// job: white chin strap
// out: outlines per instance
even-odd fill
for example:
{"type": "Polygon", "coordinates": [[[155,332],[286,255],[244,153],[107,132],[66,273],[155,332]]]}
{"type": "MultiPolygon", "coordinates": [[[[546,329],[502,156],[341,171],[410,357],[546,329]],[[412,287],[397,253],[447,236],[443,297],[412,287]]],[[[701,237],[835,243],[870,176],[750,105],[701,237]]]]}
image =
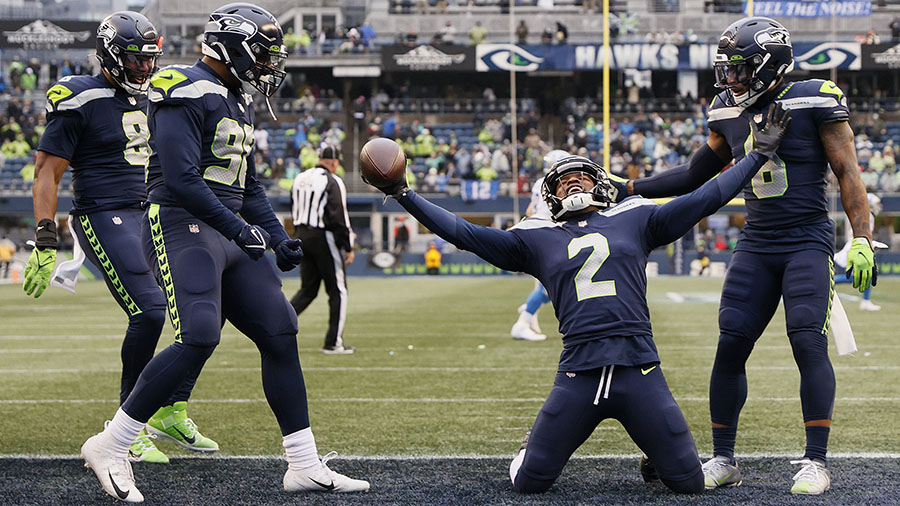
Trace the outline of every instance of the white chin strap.
{"type": "Polygon", "coordinates": [[[573,212],[582,210],[594,204],[593,198],[591,194],[587,192],[579,192],[564,198],[561,203],[562,205],[562,211],[556,216],[557,218],[569,212],[573,212]]]}

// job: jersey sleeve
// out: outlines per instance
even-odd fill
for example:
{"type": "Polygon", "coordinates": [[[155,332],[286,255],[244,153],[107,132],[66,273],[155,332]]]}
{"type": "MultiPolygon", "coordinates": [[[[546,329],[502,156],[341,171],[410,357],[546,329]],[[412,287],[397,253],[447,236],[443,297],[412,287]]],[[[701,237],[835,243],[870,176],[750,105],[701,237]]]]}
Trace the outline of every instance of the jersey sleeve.
{"type": "Polygon", "coordinates": [[[84,97],[79,97],[81,89],[72,83],[59,82],[47,90],[46,112],[47,122],[46,129],[39,143],[38,150],[68,160],[72,160],[82,132],[87,124],[87,116],[84,108],[85,102],[84,97]]]}
{"type": "Polygon", "coordinates": [[[533,274],[529,268],[529,250],[519,235],[512,232],[472,224],[434,204],[410,190],[397,201],[423,225],[432,232],[463,250],[470,251],[499,268],[511,271],[533,274]]]}
{"type": "MultiPolygon", "coordinates": [[[[812,112],[816,125],[849,120],[849,110],[847,104],[847,100],[842,91],[836,84],[829,80],[812,80],[805,84],[809,85],[808,96],[800,98],[807,98],[808,102],[812,107],[812,112]]],[[[789,98],[786,102],[790,102],[789,98]]]]}
{"type": "Polygon", "coordinates": [[[725,120],[732,119],[740,115],[742,111],[741,107],[729,106],[726,101],[725,93],[723,92],[713,98],[708,108],[707,115],[707,125],[710,131],[720,135],[725,135],[724,128],[725,120]]]}

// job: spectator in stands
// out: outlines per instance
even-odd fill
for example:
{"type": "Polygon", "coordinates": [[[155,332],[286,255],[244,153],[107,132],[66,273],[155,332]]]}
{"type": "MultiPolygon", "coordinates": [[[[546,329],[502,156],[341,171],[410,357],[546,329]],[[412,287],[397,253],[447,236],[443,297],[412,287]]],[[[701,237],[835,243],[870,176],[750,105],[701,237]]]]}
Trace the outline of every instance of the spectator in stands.
{"type": "Polygon", "coordinates": [[[415,138],[416,150],[415,155],[421,157],[429,157],[435,150],[436,139],[430,132],[429,128],[424,128],[420,134],[415,138]]]}
{"type": "Polygon", "coordinates": [[[545,45],[552,45],[554,38],[554,28],[550,26],[543,29],[541,36],[541,43],[545,45]]]}
{"type": "Polygon", "coordinates": [[[366,53],[370,52],[373,49],[376,37],[376,33],[367,18],[359,28],[359,30],[361,45],[366,53]]]}
{"type": "Polygon", "coordinates": [[[455,165],[458,177],[465,179],[473,179],[472,166],[472,155],[464,147],[460,147],[455,153],[454,158],[455,165]]]}
{"type": "Polygon", "coordinates": [[[584,12],[590,13],[594,12],[597,8],[597,0],[583,0],[583,4],[584,12]]]}
{"type": "Polygon", "coordinates": [[[435,13],[438,14],[447,14],[447,0],[437,0],[436,4],[435,5],[435,13]]]}
{"type": "Polygon", "coordinates": [[[875,150],[868,162],[868,170],[876,174],[880,177],[883,172],[884,172],[885,164],[881,151],[875,150]]]}
{"type": "Polygon", "coordinates": [[[507,141],[502,147],[499,147],[494,150],[491,157],[491,168],[499,175],[505,176],[509,174],[511,170],[510,155],[511,148],[507,141]]]}
{"type": "Polygon", "coordinates": [[[394,139],[395,134],[398,121],[398,117],[395,113],[394,115],[390,116],[383,122],[382,127],[382,135],[387,138],[394,139]]]}
{"type": "Polygon", "coordinates": [[[489,164],[487,164],[478,169],[476,176],[478,180],[483,181],[492,181],[498,179],[499,175],[495,169],[489,164]]]}
{"type": "Polygon", "coordinates": [[[889,26],[892,36],[892,42],[896,43],[900,42],[900,17],[894,17],[890,23],[889,26]]]}
{"type": "Polygon", "coordinates": [[[456,29],[449,19],[439,33],[440,37],[440,43],[445,44],[454,44],[456,35],[456,29]]]}
{"type": "Polygon", "coordinates": [[[872,28],[866,32],[864,39],[864,44],[871,45],[880,44],[881,42],[880,36],[879,36],[874,28],[872,28]]]}
{"type": "Polygon", "coordinates": [[[416,15],[425,15],[429,14],[428,0],[416,0],[416,15]]]}
{"type": "Polygon", "coordinates": [[[884,161],[884,173],[892,175],[896,172],[896,161],[894,151],[890,145],[885,145],[883,152],[882,157],[884,161]]]}
{"type": "Polygon", "coordinates": [[[283,41],[288,53],[290,54],[298,52],[299,48],[299,35],[294,32],[293,28],[288,28],[284,34],[283,41]]]}
{"type": "Polygon", "coordinates": [[[417,45],[417,41],[418,35],[413,29],[409,29],[405,36],[405,43],[407,47],[413,47],[417,45]]]}
{"type": "Polygon", "coordinates": [[[517,42],[521,45],[527,44],[527,38],[529,30],[527,25],[524,19],[519,21],[520,22],[516,29],[517,42]]]}
{"type": "Polygon", "coordinates": [[[482,25],[480,21],[476,21],[474,26],[468,32],[470,45],[477,45],[483,43],[486,37],[487,33],[486,29],[482,25]]]}
{"type": "Polygon", "coordinates": [[[557,21],[555,27],[555,39],[557,44],[562,45],[567,44],[568,36],[568,29],[561,21],[557,21]]]}
{"type": "Polygon", "coordinates": [[[397,217],[397,225],[394,230],[394,253],[398,254],[407,251],[409,247],[410,231],[405,222],[406,218],[403,216],[397,217]]]}

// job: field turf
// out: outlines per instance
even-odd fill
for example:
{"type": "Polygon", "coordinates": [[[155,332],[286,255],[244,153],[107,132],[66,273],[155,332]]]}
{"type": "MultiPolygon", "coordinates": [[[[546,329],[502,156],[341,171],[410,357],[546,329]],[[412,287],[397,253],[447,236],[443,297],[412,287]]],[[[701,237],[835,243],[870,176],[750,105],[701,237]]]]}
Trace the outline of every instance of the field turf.
{"type": "MultiPolygon", "coordinates": [[[[507,466],[551,386],[561,345],[550,308],[540,311],[541,325],[550,338],[540,343],[514,341],[507,335],[519,305],[533,286],[530,277],[351,279],[346,342],[359,348],[354,356],[327,356],[320,354],[327,319],[324,293],[301,317],[299,346],[310,399],[310,414],[320,453],[335,450],[348,457],[335,460],[334,468],[373,481],[373,491],[360,497],[317,497],[315,503],[401,504],[594,503],[672,504],[686,499],[668,494],[662,486],[644,486],[635,468],[638,450],[615,420],[602,423],[548,495],[529,497],[516,496],[509,488],[507,466]]],[[[0,491],[12,504],[93,503],[105,500],[94,477],[74,458],[82,441],[99,430],[116,409],[120,371],[119,348],[127,319],[100,282],[80,283],[77,296],[53,288],[36,301],[27,299],[19,286],[0,286],[0,456],[0,491]]],[[[135,464],[137,479],[149,503],[237,504],[287,503],[300,499],[280,493],[280,434],[262,395],[258,354],[252,343],[226,324],[221,343],[199,379],[188,411],[204,433],[220,443],[222,459],[193,458],[163,442],[159,447],[176,460],[168,467],[135,464]]],[[[874,292],[874,302],[883,306],[881,313],[861,313],[848,285],[839,285],[861,352],[845,358],[832,355],[838,386],[830,449],[835,488],[820,499],[831,504],[900,503],[896,482],[900,481],[900,344],[896,341],[900,294],[900,280],[884,278],[874,292]]],[[[746,470],[744,486],[693,498],[692,504],[743,502],[779,504],[790,501],[791,458],[801,456],[804,440],[798,395],[799,378],[784,331],[783,312],[779,311],[748,362],[749,398],[742,414],[737,451],[746,470]]],[[[721,279],[662,278],[650,280],[648,299],[663,371],[690,424],[702,456],[712,451],[708,423],[708,382],[717,336],[716,314],[721,279]]],[[[168,326],[159,346],[166,346],[172,338],[168,326]]],[[[289,278],[286,289],[291,294],[299,282],[289,278]]]]}

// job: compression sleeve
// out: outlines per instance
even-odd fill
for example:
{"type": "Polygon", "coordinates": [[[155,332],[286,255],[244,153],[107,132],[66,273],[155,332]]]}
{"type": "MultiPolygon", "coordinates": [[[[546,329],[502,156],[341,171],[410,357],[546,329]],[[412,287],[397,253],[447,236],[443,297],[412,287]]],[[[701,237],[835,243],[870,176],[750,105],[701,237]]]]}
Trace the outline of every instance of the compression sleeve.
{"type": "Polygon", "coordinates": [[[240,212],[241,216],[249,223],[261,226],[271,237],[272,247],[290,238],[289,237],[282,224],[275,214],[268,198],[262,185],[255,177],[248,173],[246,179],[242,205],[240,212]]]}
{"type": "Polygon", "coordinates": [[[202,123],[199,113],[188,106],[164,106],[155,111],[155,131],[157,152],[166,189],[176,198],[181,206],[199,219],[211,226],[230,239],[235,238],[245,223],[224,205],[206,183],[200,172],[201,141],[202,123]]]}
{"type": "Polygon", "coordinates": [[[511,232],[472,224],[434,204],[410,190],[398,201],[411,215],[432,232],[463,250],[470,251],[497,267],[508,271],[526,272],[527,249],[518,236],[511,232]]]}
{"type": "Polygon", "coordinates": [[[692,156],[689,163],[675,167],[655,176],[633,181],[634,194],[649,198],[656,198],[682,195],[694,190],[720,172],[728,162],[723,162],[715,152],[705,143],[692,156]]]}
{"type": "Polygon", "coordinates": [[[685,234],[701,219],[713,213],[726,204],[746,186],[757,172],[769,159],[765,156],[753,151],[745,156],[740,162],[714,179],[707,182],[695,191],[656,208],[649,218],[648,229],[650,243],[653,248],[672,242],[685,234]]]}

